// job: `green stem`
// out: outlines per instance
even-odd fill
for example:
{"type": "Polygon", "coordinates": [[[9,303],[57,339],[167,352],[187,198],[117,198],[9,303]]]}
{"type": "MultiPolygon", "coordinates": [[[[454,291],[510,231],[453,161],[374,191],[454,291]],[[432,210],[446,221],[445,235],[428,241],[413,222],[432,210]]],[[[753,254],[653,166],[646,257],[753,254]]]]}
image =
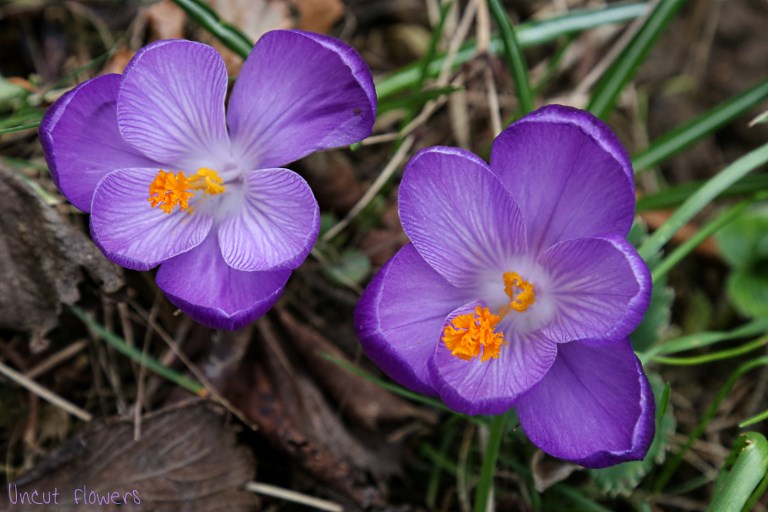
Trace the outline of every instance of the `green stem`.
{"type": "Polygon", "coordinates": [[[491,422],[489,436],[481,471],[480,479],[478,483],[474,512],[486,512],[488,502],[493,485],[494,476],[500,448],[506,424],[507,415],[503,414],[493,418],[491,422]]]}

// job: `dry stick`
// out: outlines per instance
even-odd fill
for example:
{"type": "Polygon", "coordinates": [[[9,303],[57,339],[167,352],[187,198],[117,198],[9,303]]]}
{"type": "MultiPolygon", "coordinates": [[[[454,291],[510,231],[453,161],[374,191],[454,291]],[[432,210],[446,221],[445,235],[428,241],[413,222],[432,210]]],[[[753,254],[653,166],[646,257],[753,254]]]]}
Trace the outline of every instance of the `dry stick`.
{"type": "Polygon", "coordinates": [[[586,97],[587,93],[603,74],[603,73],[618,57],[641,29],[647,19],[653,11],[659,0],[652,0],[644,14],[634,20],[618,40],[606,54],[604,58],[595,66],[573,91],[569,97],[573,98],[586,97]]]}
{"type": "MultiPolygon", "coordinates": [[[[146,369],[145,363],[148,352],[149,345],[152,337],[152,328],[146,330],[143,342],[142,357],[139,367],[139,373],[137,377],[137,394],[134,409],[134,441],[139,441],[141,437],[141,423],[144,406],[146,369]]],[[[158,302],[160,298],[159,290],[156,290],[155,297],[153,301],[152,307],[148,317],[152,322],[156,319],[158,311],[158,302]]]]}
{"type": "Polygon", "coordinates": [[[248,482],[245,487],[248,491],[255,493],[273,497],[315,508],[315,509],[330,512],[343,512],[343,507],[339,504],[330,501],[324,500],[290,490],[271,485],[258,482],[248,482]]]}
{"type": "Polygon", "coordinates": [[[91,414],[45,388],[31,379],[0,362],[0,372],[8,378],[29,390],[38,396],[85,422],[90,422],[93,418],[91,414]]]}
{"type": "Polygon", "coordinates": [[[239,419],[246,425],[254,431],[258,430],[258,426],[251,421],[229,401],[225,397],[219,393],[202,371],[182,352],[172,337],[140,308],[133,300],[129,300],[130,305],[149,326],[153,328],[174,353],[177,357],[203,386],[205,390],[214,400],[239,419]]]}
{"type": "MultiPolygon", "coordinates": [[[[502,126],[498,95],[492,69],[490,65],[486,65],[484,69],[484,75],[488,98],[489,111],[494,138],[502,131],[502,126]]],[[[484,54],[487,58],[490,45],[491,32],[490,23],[490,14],[488,8],[487,0],[475,0],[478,4],[477,23],[477,37],[478,43],[477,50],[478,54],[484,54]]]]}
{"type": "Polygon", "coordinates": [[[24,374],[27,378],[34,379],[47,372],[51,369],[55,367],[74,356],[88,346],[87,340],[82,339],[73,343],[67,347],[49,357],[31,369],[25,372],[24,374]]]}

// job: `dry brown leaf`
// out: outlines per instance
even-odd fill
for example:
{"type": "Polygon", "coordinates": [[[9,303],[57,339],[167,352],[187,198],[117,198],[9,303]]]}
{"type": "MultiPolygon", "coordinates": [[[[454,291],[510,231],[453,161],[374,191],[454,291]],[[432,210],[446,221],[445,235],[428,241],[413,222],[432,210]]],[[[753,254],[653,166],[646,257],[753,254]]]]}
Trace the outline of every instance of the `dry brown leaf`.
{"type": "Polygon", "coordinates": [[[289,0],[298,10],[299,15],[298,28],[314,32],[323,33],[327,33],[342,17],[344,13],[344,6],[341,0],[289,0]]]}
{"type": "Polygon", "coordinates": [[[20,500],[23,493],[37,492],[36,501],[41,501],[47,492],[50,502],[54,490],[58,491],[56,511],[67,512],[91,508],[106,511],[133,511],[174,512],[178,511],[211,512],[250,512],[258,509],[258,498],[243,489],[243,485],[254,478],[254,464],[247,450],[237,446],[233,432],[225,427],[223,418],[209,409],[205,403],[190,406],[170,409],[144,417],[142,424],[142,438],[138,441],[133,440],[134,425],[132,421],[119,420],[96,428],[68,440],[31,471],[11,484],[8,511],[40,511],[40,505],[13,504],[13,496],[20,500]],[[101,496],[101,504],[89,502],[98,500],[97,495],[101,496]],[[90,506],[84,507],[84,498],[90,506]]]}
{"type": "Polygon", "coordinates": [[[437,419],[433,412],[418,408],[392,394],[370,381],[346,371],[325,356],[330,356],[338,360],[349,362],[344,353],[314,329],[299,322],[285,310],[280,310],[279,318],[310,372],[336,400],[341,406],[344,412],[371,430],[386,422],[399,422],[416,419],[432,424],[436,423],[437,419]]]}
{"type": "Polygon", "coordinates": [[[85,235],[67,222],[52,208],[44,203],[28,186],[5,167],[0,166],[0,197],[4,198],[0,206],[0,281],[4,290],[0,295],[0,327],[31,332],[40,336],[57,325],[57,317],[61,310],[61,303],[72,304],[79,299],[78,284],[82,278],[82,268],[109,293],[122,287],[122,278],[119,269],[107,260],[85,235]]]}
{"type": "Polygon", "coordinates": [[[126,48],[118,48],[112,55],[102,70],[102,74],[109,74],[111,73],[122,74],[128,64],[135,54],[136,53],[126,48]]]}
{"type": "Polygon", "coordinates": [[[392,473],[398,466],[398,451],[395,446],[368,447],[351,434],[339,416],[336,407],[331,404],[299,364],[295,366],[292,355],[285,351],[291,345],[278,338],[269,319],[265,316],[257,324],[261,338],[254,341],[254,353],[244,360],[238,371],[228,376],[224,395],[259,428],[259,433],[294,459],[296,465],[304,469],[318,481],[349,497],[360,507],[383,504],[381,490],[371,485],[369,475],[382,478],[392,473]]]}

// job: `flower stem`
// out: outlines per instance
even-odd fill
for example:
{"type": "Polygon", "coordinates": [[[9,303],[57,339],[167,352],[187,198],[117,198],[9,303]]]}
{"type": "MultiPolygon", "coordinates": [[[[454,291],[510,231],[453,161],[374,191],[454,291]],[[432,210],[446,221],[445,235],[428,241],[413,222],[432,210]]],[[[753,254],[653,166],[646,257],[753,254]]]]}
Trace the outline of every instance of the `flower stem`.
{"type": "Polygon", "coordinates": [[[486,512],[489,499],[493,485],[494,476],[502,439],[506,424],[507,417],[506,413],[492,418],[490,426],[490,430],[476,495],[474,512],[486,512]]]}

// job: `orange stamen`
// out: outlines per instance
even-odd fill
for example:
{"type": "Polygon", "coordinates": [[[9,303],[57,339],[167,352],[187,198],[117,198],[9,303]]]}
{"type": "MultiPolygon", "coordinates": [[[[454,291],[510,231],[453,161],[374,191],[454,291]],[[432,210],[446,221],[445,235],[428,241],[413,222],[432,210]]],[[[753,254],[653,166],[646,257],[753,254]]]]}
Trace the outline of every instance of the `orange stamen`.
{"type": "Polygon", "coordinates": [[[514,272],[506,272],[503,276],[505,287],[505,291],[510,300],[508,308],[520,312],[525,312],[529,307],[535,303],[535,295],[533,285],[529,282],[522,279],[518,273],[514,272]]]}
{"type": "Polygon", "coordinates": [[[501,318],[491,313],[489,308],[477,306],[474,314],[472,313],[457,316],[444,328],[442,340],[453,356],[468,361],[479,356],[482,348],[481,362],[485,362],[491,358],[498,359],[500,348],[504,341],[503,333],[495,332],[495,328],[501,318]]]}
{"type": "Polygon", "coordinates": [[[149,195],[148,199],[152,208],[159,207],[163,212],[170,214],[177,205],[183,211],[189,209],[189,200],[195,195],[195,191],[201,191],[208,195],[222,194],[225,190],[222,179],[216,171],[208,168],[199,168],[197,172],[188,179],[182,170],[176,173],[159,170],[149,188],[149,195]]]}

